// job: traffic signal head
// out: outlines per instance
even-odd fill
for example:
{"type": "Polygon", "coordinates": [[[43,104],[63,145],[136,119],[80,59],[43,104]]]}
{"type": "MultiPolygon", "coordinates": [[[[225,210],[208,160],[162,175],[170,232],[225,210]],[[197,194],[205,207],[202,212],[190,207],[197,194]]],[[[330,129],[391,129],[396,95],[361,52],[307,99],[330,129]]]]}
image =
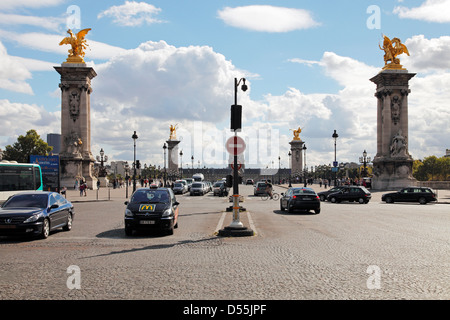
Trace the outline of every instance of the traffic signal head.
{"type": "Polygon", "coordinates": [[[242,106],[240,105],[232,105],[231,108],[231,130],[234,131],[240,131],[242,127],[242,106]]]}

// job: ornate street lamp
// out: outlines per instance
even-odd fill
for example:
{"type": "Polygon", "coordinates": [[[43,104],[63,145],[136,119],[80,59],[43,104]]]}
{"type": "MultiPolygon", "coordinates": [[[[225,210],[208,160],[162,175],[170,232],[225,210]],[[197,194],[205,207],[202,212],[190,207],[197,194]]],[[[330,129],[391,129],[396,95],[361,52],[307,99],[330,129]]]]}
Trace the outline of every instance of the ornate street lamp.
{"type": "Polygon", "coordinates": [[[183,173],[182,162],[182,158],[183,154],[182,149],[179,154],[180,156],[180,179],[184,178],[183,177],[183,173]]]}
{"type": "Polygon", "coordinates": [[[165,142],[163,146],[164,152],[164,174],[163,179],[164,183],[164,187],[166,187],[166,173],[167,175],[166,168],[166,154],[167,146],[165,142]]]}
{"type": "Polygon", "coordinates": [[[334,154],[335,152],[333,167],[336,169],[333,169],[335,174],[334,177],[334,186],[338,185],[337,184],[337,168],[336,145],[337,140],[338,136],[338,135],[335,129],[332,137],[334,140],[334,154]]]}
{"type": "Polygon", "coordinates": [[[304,143],[302,150],[303,148],[304,154],[304,169],[303,171],[304,175],[303,173],[304,179],[304,187],[307,187],[307,175],[306,170],[307,172],[306,157],[306,152],[307,148],[305,144],[304,143]]]}
{"type": "Polygon", "coordinates": [[[133,177],[133,194],[136,190],[136,174],[137,176],[136,169],[136,141],[138,138],[138,137],[135,130],[134,133],[132,136],[132,138],[134,142],[134,157],[133,166],[134,170],[133,177]]]}
{"type": "Polygon", "coordinates": [[[362,177],[366,177],[367,175],[367,164],[371,162],[371,158],[369,157],[367,157],[367,153],[366,150],[364,150],[363,155],[363,157],[360,157],[359,160],[363,165],[363,172],[362,177]]]}
{"type": "Polygon", "coordinates": [[[108,158],[105,154],[103,149],[101,148],[100,152],[100,156],[97,156],[96,158],[98,162],[100,162],[99,172],[98,177],[105,177],[106,175],[106,170],[104,164],[104,162],[107,162],[108,158]]]}

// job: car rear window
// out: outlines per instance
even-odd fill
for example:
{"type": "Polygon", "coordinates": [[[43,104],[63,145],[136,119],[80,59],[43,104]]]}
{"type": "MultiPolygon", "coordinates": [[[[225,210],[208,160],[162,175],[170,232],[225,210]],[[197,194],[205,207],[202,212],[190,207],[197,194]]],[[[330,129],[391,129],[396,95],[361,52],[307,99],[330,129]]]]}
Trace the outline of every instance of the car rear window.
{"type": "Polygon", "coordinates": [[[219,187],[224,183],[222,182],[216,182],[214,185],[214,187],[219,187]]]}
{"type": "Polygon", "coordinates": [[[174,187],[183,187],[183,184],[181,183],[176,183],[175,182],[174,187]]]}
{"type": "Polygon", "coordinates": [[[315,192],[313,190],[309,189],[294,189],[293,192],[294,195],[307,194],[315,194],[315,192]]]}

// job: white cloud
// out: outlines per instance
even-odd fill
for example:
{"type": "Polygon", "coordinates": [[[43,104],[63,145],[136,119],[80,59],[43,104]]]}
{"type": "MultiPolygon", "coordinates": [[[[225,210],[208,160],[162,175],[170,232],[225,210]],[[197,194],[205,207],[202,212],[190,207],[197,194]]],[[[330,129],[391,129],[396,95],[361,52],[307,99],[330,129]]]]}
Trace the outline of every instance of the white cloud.
{"type": "Polygon", "coordinates": [[[426,0],[421,6],[413,8],[409,8],[402,6],[398,6],[394,8],[393,13],[398,15],[401,18],[421,20],[432,22],[445,23],[450,23],[450,0],[426,0]]]}
{"type": "Polygon", "coordinates": [[[6,10],[18,8],[37,8],[51,6],[55,6],[65,2],[65,0],[38,0],[40,1],[32,0],[2,0],[0,3],[0,10],[6,10]]]}
{"type": "Polygon", "coordinates": [[[113,6],[97,15],[99,19],[105,17],[113,17],[113,22],[123,26],[139,26],[145,23],[150,24],[164,22],[154,17],[161,12],[161,9],[154,6],[145,2],[125,1],[125,4],[118,6],[113,6]]]}
{"type": "Polygon", "coordinates": [[[44,28],[50,30],[58,30],[61,25],[65,23],[66,20],[64,18],[48,17],[27,16],[23,15],[11,14],[0,13],[0,24],[12,26],[10,25],[27,25],[44,28]]]}
{"type": "MultiPolygon", "coordinates": [[[[8,136],[11,140],[15,137],[25,134],[28,129],[35,129],[41,137],[45,137],[47,133],[60,132],[60,112],[49,112],[42,106],[11,102],[3,98],[0,102],[0,117],[2,120],[2,124],[0,127],[0,136],[8,136]]],[[[8,144],[13,143],[14,141],[9,141],[8,144]]]]}
{"type": "Polygon", "coordinates": [[[422,35],[417,35],[406,40],[405,43],[411,56],[403,55],[399,56],[401,63],[409,69],[415,72],[425,72],[436,71],[441,72],[450,69],[450,36],[442,36],[438,38],[427,39],[422,35]]]}
{"type": "Polygon", "coordinates": [[[29,94],[33,94],[31,87],[26,81],[31,78],[31,74],[27,68],[21,63],[8,55],[7,51],[3,44],[0,41],[0,88],[5,89],[11,91],[29,94]]]}
{"type": "Polygon", "coordinates": [[[288,8],[265,5],[252,5],[248,6],[243,6],[234,8],[228,7],[218,11],[218,15],[225,23],[234,27],[255,31],[266,32],[287,32],[311,28],[320,25],[313,18],[309,11],[301,9],[288,8]]]}

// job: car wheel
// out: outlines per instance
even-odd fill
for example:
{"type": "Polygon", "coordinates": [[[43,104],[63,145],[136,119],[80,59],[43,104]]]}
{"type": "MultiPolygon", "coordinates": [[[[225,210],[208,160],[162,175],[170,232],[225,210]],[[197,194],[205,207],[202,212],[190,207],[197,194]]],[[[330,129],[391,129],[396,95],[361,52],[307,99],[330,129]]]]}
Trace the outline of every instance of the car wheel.
{"type": "Polygon", "coordinates": [[[320,208],[318,209],[316,209],[314,210],[315,214],[319,214],[321,210],[320,208]]]}
{"type": "Polygon", "coordinates": [[[360,204],[364,204],[365,202],[366,201],[362,198],[359,198],[358,201],[360,204]]]}
{"type": "Polygon", "coordinates": [[[394,203],[394,202],[392,197],[386,197],[385,202],[388,203],[394,203]]]}
{"type": "Polygon", "coordinates": [[[419,199],[419,203],[422,204],[426,204],[427,202],[425,198],[424,197],[420,197],[419,199]]]}
{"type": "Polygon", "coordinates": [[[50,233],[50,224],[48,219],[44,219],[42,229],[40,236],[43,239],[49,238],[48,237],[50,233]]]}
{"type": "Polygon", "coordinates": [[[129,227],[125,227],[125,232],[126,236],[131,236],[133,233],[133,229],[129,227]]]}
{"type": "Polygon", "coordinates": [[[330,202],[335,203],[337,202],[337,199],[335,197],[331,197],[330,200],[330,202]]]}
{"type": "Polygon", "coordinates": [[[66,226],[63,227],[63,230],[66,231],[70,231],[72,228],[72,214],[70,213],[68,213],[67,222],[66,226]]]}
{"type": "Polygon", "coordinates": [[[288,213],[292,213],[293,212],[293,208],[291,206],[290,208],[289,202],[287,205],[288,213]]]}
{"type": "Polygon", "coordinates": [[[285,209],[282,205],[282,203],[280,200],[280,209],[281,211],[285,211],[285,209]]]}
{"type": "Polygon", "coordinates": [[[322,202],[326,200],[326,199],[325,195],[320,195],[320,201],[322,201],[322,202]]]}
{"type": "Polygon", "coordinates": [[[168,229],[167,234],[169,235],[173,235],[174,233],[174,225],[173,225],[168,229]]]}

